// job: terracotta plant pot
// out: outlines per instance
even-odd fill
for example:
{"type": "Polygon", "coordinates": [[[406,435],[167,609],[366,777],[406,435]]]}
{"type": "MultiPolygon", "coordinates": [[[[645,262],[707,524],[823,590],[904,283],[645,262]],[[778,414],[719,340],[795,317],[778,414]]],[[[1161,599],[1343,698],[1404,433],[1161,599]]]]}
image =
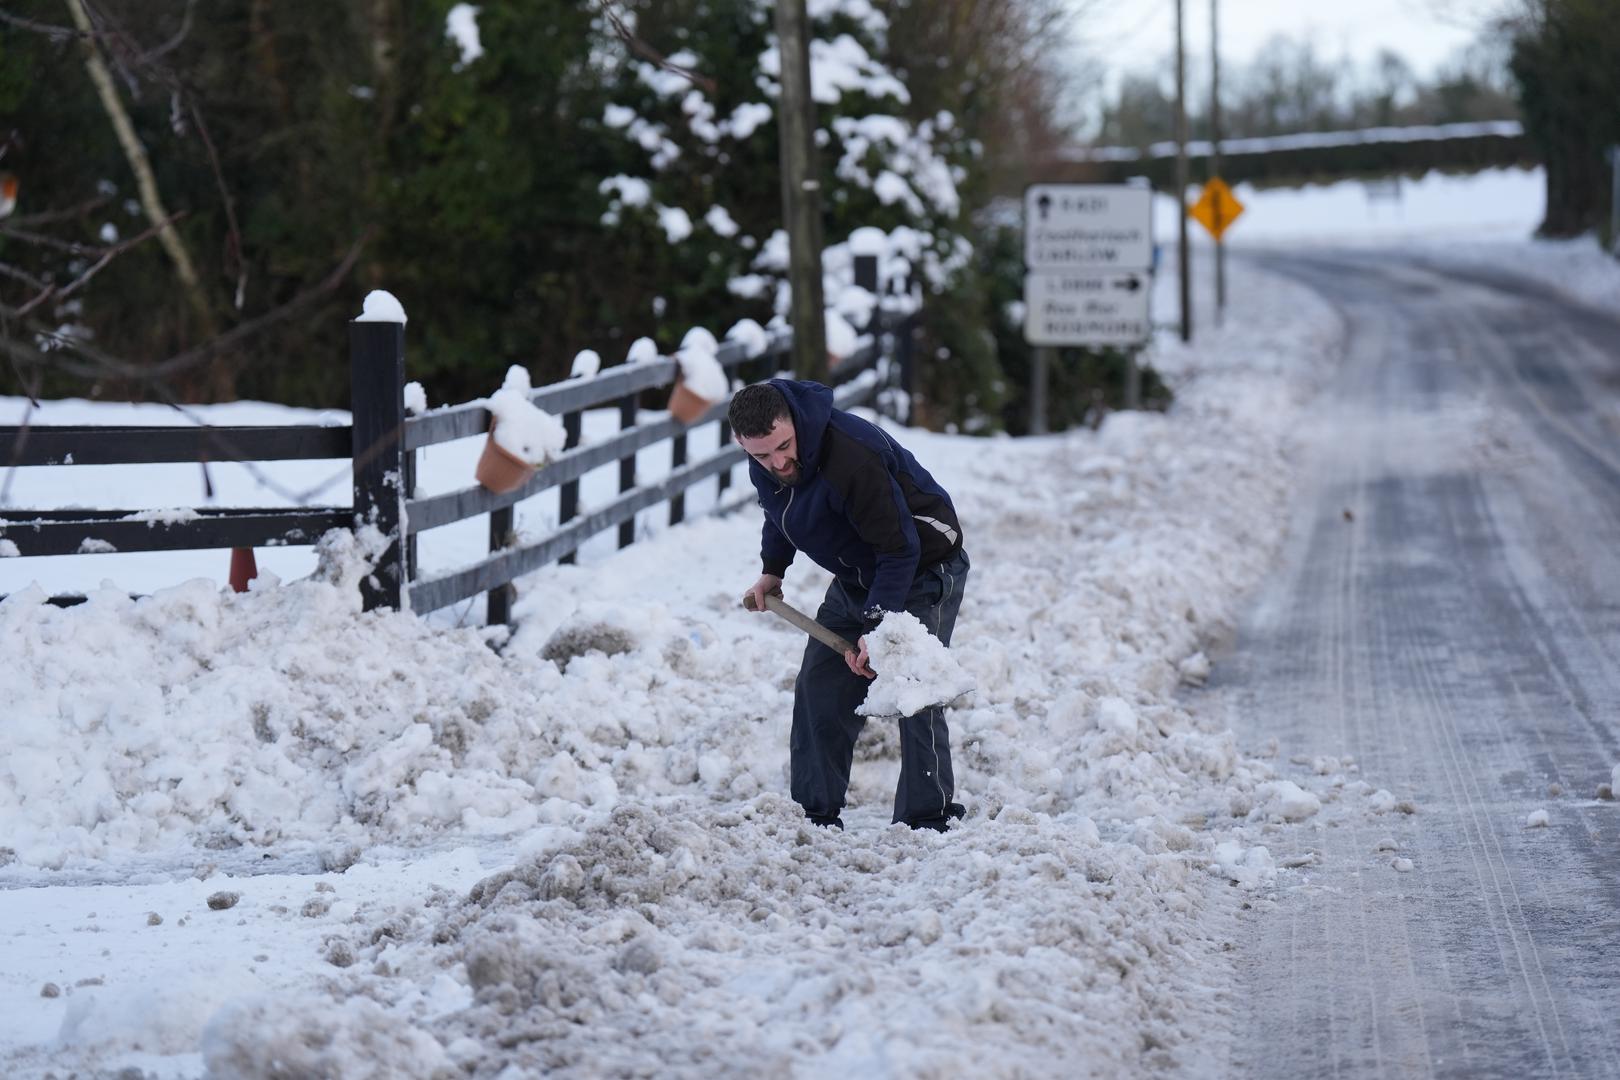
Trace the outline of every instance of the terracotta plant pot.
{"type": "Polygon", "coordinates": [[[494,438],[494,423],[492,422],[485,446],[476,467],[475,476],[477,482],[493,493],[504,494],[521,487],[534,473],[535,468],[500,446],[494,438]]]}
{"type": "Polygon", "coordinates": [[[683,381],[677,379],[668,404],[669,412],[684,424],[691,424],[703,415],[714,403],[697,395],[688,388],[683,381]]]}

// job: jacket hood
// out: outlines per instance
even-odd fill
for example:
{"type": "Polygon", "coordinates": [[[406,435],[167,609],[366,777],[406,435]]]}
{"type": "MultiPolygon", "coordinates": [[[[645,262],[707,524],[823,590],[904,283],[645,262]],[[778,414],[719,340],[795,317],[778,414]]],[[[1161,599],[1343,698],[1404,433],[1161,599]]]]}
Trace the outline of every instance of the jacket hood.
{"type": "Polygon", "coordinates": [[[825,433],[833,411],[833,392],[829,387],[815,382],[774,379],[769,383],[779,390],[786,399],[795,428],[798,458],[801,468],[801,482],[819,469],[825,433]]]}

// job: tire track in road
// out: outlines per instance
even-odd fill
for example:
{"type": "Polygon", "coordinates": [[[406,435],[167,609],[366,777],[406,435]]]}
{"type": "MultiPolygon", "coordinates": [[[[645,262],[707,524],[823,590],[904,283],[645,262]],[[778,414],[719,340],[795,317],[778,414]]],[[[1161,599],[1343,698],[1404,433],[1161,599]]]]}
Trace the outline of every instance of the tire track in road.
{"type": "Polygon", "coordinates": [[[1367,819],[1351,794],[1325,812],[1317,835],[1325,859],[1280,892],[1276,910],[1251,916],[1240,962],[1252,1011],[1234,1040],[1230,1076],[1620,1076],[1612,1017],[1620,1014],[1620,983],[1607,969],[1620,952],[1620,885],[1614,885],[1620,806],[1549,799],[1546,781],[1589,790],[1619,755],[1614,718],[1620,715],[1620,467],[1598,440],[1620,384],[1620,326],[1606,354],[1584,322],[1569,330],[1545,296],[1502,296],[1427,269],[1319,255],[1273,261],[1340,304],[1352,337],[1336,390],[1326,396],[1292,542],[1208,692],[1227,703],[1241,737],[1259,743],[1276,736],[1289,753],[1355,755],[1366,781],[1418,799],[1416,817],[1367,819]],[[1418,870],[1397,875],[1369,840],[1372,832],[1396,834],[1418,870]],[[1526,434],[1519,458],[1480,452],[1501,425],[1526,434]],[[1525,814],[1545,804],[1555,806],[1558,828],[1525,830],[1525,814]]]}
{"type": "MultiPolygon", "coordinates": [[[[1379,607],[1394,633],[1389,658],[1405,669],[1403,681],[1417,689],[1419,702],[1445,768],[1450,804],[1459,809],[1474,872],[1476,893],[1484,908],[1502,974],[1512,981],[1514,998],[1525,998],[1541,1058],[1554,1077],[1562,1074],[1556,1041],[1568,1058],[1568,1046],[1551,992],[1500,837],[1487,807],[1493,803],[1477,770],[1480,751],[1467,745],[1449,675],[1456,665],[1444,645],[1435,645],[1433,628],[1420,620],[1414,605],[1390,604],[1379,607]]],[[[1447,495],[1437,502],[1446,520],[1446,535],[1453,543],[1462,538],[1453,514],[1458,496],[1447,495]]],[[[1506,1071],[1512,1076],[1535,1072],[1522,1057],[1506,1071]]]]}

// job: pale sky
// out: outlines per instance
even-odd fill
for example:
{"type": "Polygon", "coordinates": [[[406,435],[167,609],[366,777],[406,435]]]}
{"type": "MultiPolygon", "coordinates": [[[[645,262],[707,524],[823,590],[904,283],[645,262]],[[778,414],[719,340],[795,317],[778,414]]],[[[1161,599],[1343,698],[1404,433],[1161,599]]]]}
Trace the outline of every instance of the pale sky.
{"type": "MultiPolygon", "coordinates": [[[[1471,43],[1489,17],[1511,6],[1513,0],[1218,0],[1222,67],[1246,62],[1270,36],[1281,33],[1294,38],[1310,36],[1324,58],[1348,55],[1357,65],[1368,63],[1384,47],[1402,54],[1421,77],[1429,75],[1456,50],[1471,43]]],[[[1175,0],[1072,0],[1080,14],[1079,31],[1085,51],[1109,64],[1112,84],[1120,71],[1157,67],[1171,58],[1174,45],[1175,0]]],[[[1211,0],[1184,0],[1187,56],[1198,59],[1202,71],[1208,71],[1211,0]]]]}

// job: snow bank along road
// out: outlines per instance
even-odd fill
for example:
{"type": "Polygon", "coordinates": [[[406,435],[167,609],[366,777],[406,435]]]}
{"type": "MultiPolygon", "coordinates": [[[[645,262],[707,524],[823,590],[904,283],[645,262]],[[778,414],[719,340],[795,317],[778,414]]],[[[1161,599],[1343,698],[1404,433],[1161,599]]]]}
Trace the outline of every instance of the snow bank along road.
{"type": "Polygon", "coordinates": [[[1264,264],[1329,296],[1347,319],[1348,353],[1336,382],[1313,408],[1301,499],[1285,555],[1242,622],[1236,654],[1220,661],[1199,711],[1232,717],[1245,735],[1273,736],[1330,775],[1346,753],[1412,812],[1347,822],[1319,833],[1321,864],[1281,891],[1276,910],[1249,920],[1241,952],[1243,1015],[1230,1072],[1245,1076],[1620,1077],[1620,804],[1596,798],[1620,753],[1620,323],[1505,274],[1367,252],[1267,258],[1264,264]]]}
{"type": "MultiPolygon", "coordinates": [[[[356,545],[328,540],[316,576],[235,596],[193,581],[134,603],[115,585],[64,611],[15,581],[19,560],[0,560],[12,596],[0,605],[0,822],[0,1075],[137,1070],[161,1077],[737,1076],[1060,1077],[1206,1071],[1231,1024],[1233,913],[1304,879],[1323,818],[1357,830],[1394,800],[1339,755],[1319,775],[1186,711],[1177,690],[1209,673],[1204,646],[1229,632],[1238,598],[1267,572],[1287,519],[1296,421],[1340,353],[1342,322],[1304,287],[1238,267],[1229,328],[1154,358],[1182,387],[1170,415],[1115,415],[1098,431],[1018,441],[903,434],[958,500],[975,566],[953,649],[981,688],[951,719],[965,822],[945,836],[888,827],[896,748],[881,723],[868,726],[842,834],[809,828],[783,793],[791,686],[803,640],[780,622],[737,610],[757,565],[757,517],[694,524],[590,565],[552,567],[524,583],[517,631],[496,656],[477,630],[433,628],[407,614],[358,613],[356,545]]],[[[789,601],[810,608],[827,578],[802,564],[787,579],[789,601]]]]}

